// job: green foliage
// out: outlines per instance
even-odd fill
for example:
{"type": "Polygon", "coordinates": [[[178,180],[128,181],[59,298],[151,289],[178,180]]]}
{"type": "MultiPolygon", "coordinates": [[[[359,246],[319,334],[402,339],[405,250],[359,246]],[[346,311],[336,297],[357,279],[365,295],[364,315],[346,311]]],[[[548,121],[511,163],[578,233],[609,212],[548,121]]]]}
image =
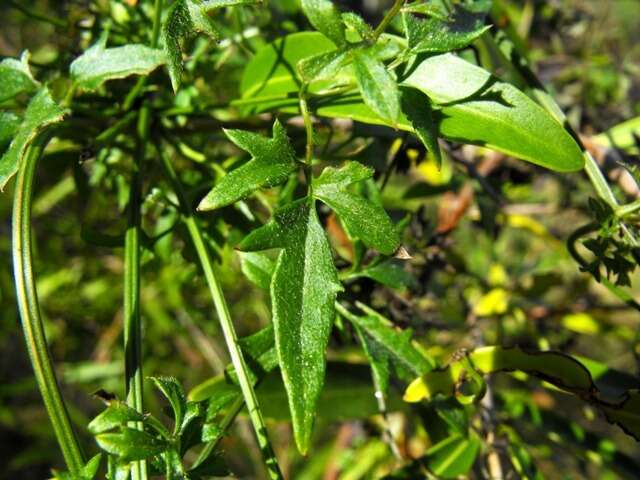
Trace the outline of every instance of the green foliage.
{"type": "Polygon", "coordinates": [[[330,248],[323,229],[319,223],[314,202],[304,197],[277,211],[270,223],[253,232],[240,243],[239,248],[244,251],[252,251],[278,248],[282,249],[277,261],[271,286],[271,295],[273,303],[273,320],[278,358],[290,404],[296,442],[301,452],[305,453],[309,447],[318,396],[322,388],[325,369],[325,352],[334,317],[334,304],[337,292],[342,290],[333,261],[330,248]]]}
{"type": "Polygon", "coordinates": [[[209,194],[199,203],[198,210],[212,210],[228,205],[245,198],[258,189],[272,187],[285,182],[291,173],[297,169],[297,165],[294,153],[286,134],[284,127],[276,120],[273,126],[273,138],[269,139],[251,132],[235,130],[226,130],[225,133],[230,140],[240,148],[251,154],[252,160],[224,176],[209,194]]]}
{"type": "Polygon", "coordinates": [[[0,159],[0,189],[4,189],[8,181],[17,171],[24,157],[29,146],[34,140],[36,136],[52,125],[61,122],[65,114],[65,110],[60,108],[57,103],[54,102],[46,88],[41,88],[31,99],[24,113],[23,119],[20,125],[16,130],[12,140],[9,146],[0,159]]]}
{"type": "Polygon", "coordinates": [[[34,91],[39,87],[39,83],[33,77],[30,69],[29,62],[30,55],[28,51],[24,51],[19,60],[11,58],[6,58],[0,62],[0,102],[3,102],[16,96],[22,93],[30,93],[34,91]]]}
{"type": "Polygon", "coordinates": [[[112,48],[106,48],[106,36],[70,64],[70,74],[73,81],[78,87],[88,90],[95,90],[108,80],[125,78],[131,75],[146,75],[167,62],[163,51],[136,44],[112,48]]]}
{"type": "MultiPolygon", "coordinates": [[[[640,385],[632,373],[637,352],[637,276],[640,201],[618,205],[629,183],[612,190],[602,172],[570,124],[593,127],[582,105],[570,105],[568,121],[525,60],[546,58],[537,45],[563,46],[562,41],[526,43],[532,21],[545,32],[556,5],[516,7],[510,0],[394,1],[387,11],[341,11],[347,3],[324,0],[265,2],[253,0],[94,0],[66,5],[63,19],[11,1],[9,12],[54,27],[55,43],[19,46],[23,57],[0,60],[0,186],[3,190],[15,173],[13,241],[0,242],[0,252],[14,258],[13,272],[0,269],[3,339],[11,345],[17,305],[35,377],[69,472],[53,474],[60,480],[200,479],[228,476],[275,479],[290,478],[542,478],[558,456],[564,476],[630,477],[638,472],[637,448],[623,433],[640,439],[640,385]],[[84,405],[66,406],[62,392],[75,399],[99,388],[106,405],[77,437],[70,420],[81,421],[84,405]],[[232,427],[238,415],[249,419],[258,448],[232,427]],[[124,391],[123,402],[103,390],[124,391]],[[96,442],[80,449],[87,432],[96,442]],[[87,461],[82,450],[103,452],[87,461]],[[54,369],[53,356],[69,362],[54,369]],[[587,176],[563,174],[585,169],[587,176]],[[291,424],[292,435],[276,423],[291,424]]],[[[33,385],[19,365],[0,401],[0,422],[34,444],[7,467],[12,472],[38,455],[51,465],[57,462],[43,427],[10,409],[33,385]]],[[[621,141],[616,160],[635,174],[633,121],[613,127],[609,147],[621,141]]],[[[604,72],[591,81],[594,98],[605,98],[611,88],[604,72]]],[[[557,17],[552,29],[561,37],[565,18],[557,17]]],[[[51,30],[31,29],[38,41],[51,30]]],[[[558,96],[570,104],[572,88],[558,96]]]]}

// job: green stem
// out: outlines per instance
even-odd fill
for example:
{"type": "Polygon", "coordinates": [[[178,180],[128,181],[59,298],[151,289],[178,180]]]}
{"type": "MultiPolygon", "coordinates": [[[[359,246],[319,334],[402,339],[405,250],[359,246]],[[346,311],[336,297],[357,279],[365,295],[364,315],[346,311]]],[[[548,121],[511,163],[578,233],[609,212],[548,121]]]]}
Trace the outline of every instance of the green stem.
{"type": "Polygon", "coordinates": [[[247,408],[267,469],[270,479],[278,480],[283,478],[274,452],[268,437],[267,431],[254,388],[249,376],[248,369],[242,353],[225,298],[213,268],[213,262],[211,258],[198,223],[190,208],[187,198],[181,183],[169,159],[164,153],[159,144],[157,150],[167,175],[178,197],[186,225],[200,261],[212,298],[232,363],[237,374],[239,383],[247,408]]]}
{"type": "MultiPolygon", "coordinates": [[[[155,0],[154,7],[154,16],[152,29],[151,48],[157,48],[159,41],[159,37],[161,22],[161,17],[163,1],[161,0],[155,0]]],[[[126,97],[123,104],[123,110],[126,111],[130,110],[136,98],[140,95],[146,84],[148,76],[143,76],[138,79],[136,84],[126,97]]]]}
{"type": "Polygon", "coordinates": [[[71,423],[57,380],[48,348],[39,306],[32,265],[31,213],[33,190],[33,182],[37,163],[49,139],[42,137],[35,141],[28,151],[25,160],[20,165],[17,176],[14,198],[12,228],[13,242],[12,249],[17,303],[30,359],[42,398],[69,471],[73,474],[78,474],[84,466],[83,455],[71,423]]]}
{"type": "Polygon", "coordinates": [[[12,0],[7,0],[8,5],[20,11],[27,16],[35,20],[50,24],[60,28],[68,28],[67,22],[61,19],[48,16],[42,13],[31,10],[26,7],[19,2],[12,0]]]}
{"type": "MultiPolygon", "coordinates": [[[[127,228],[125,234],[124,257],[124,338],[125,360],[126,396],[127,404],[143,414],[143,383],[142,360],[142,332],[140,312],[140,275],[141,197],[141,170],[146,151],[146,146],[148,141],[150,118],[150,109],[146,102],[139,112],[138,123],[138,151],[134,159],[135,163],[135,170],[132,176],[129,195],[127,228]]],[[[133,463],[132,476],[134,480],[143,480],[147,478],[146,462],[140,461],[133,463]]],[[[142,429],[142,424],[135,424],[135,428],[142,429]]]]}
{"type": "Polygon", "coordinates": [[[387,27],[393,19],[400,11],[405,2],[402,0],[396,0],[394,4],[377,27],[374,32],[374,39],[376,39],[385,31],[387,27]]]}

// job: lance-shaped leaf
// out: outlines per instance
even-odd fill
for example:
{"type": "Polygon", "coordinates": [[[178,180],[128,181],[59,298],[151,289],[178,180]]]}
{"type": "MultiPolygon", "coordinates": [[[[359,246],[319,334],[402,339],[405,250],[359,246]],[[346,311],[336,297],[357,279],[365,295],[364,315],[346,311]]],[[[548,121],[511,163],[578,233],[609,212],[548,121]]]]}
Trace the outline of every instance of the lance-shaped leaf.
{"type": "Polygon", "coordinates": [[[106,35],[101,40],[72,62],[70,69],[71,78],[78,87],[88,90],[94,90],[98,88],[105,82],[109,80],[125,78],[132,75],[146,75],[167,62],[167,57],[164,51],[139,44],[133,44],[112,48],[106,48],[106,35]]]}
{"type": "Polygon", "coordinates": [[[431,447],[420,460],[429,470],[439,478],[447,479],[452,478],[457,478],[467,473],[472,467],[481,446],[481,440],[474,434],[467,436],[455,434],[431,447]]]}
{"type": "Polygon", "coordinates": [[[248,235],[239,246],[239,250],[252,251],[281,247],[271,285],[272,310],[277,353],[291,413],[296,443],[301,453],[306,453],[309,446],[318,398],[323,385],[325,372],[325,352],[335,314],[334,305],[337,293],[341,289],[328,241],[318,219],[314,203],[307,197],[288,205],[275,213],[273,218],[269,223],[248,235]]]}
{"type": "Polygon", "coordinates": [[[294,151],[290,143],[283,126],[276,120],[273,126],[273,137],[269,138],[251,132],[239,130],[224,130],[227,137],[240,148],[250,153],[252,160],[224,176],[199,204],[198,210],[212,210],[228,205],[245,198],[256,190],[271,187],[284,182],[297,167],[294,151]]]}
{"type": "Polygon", "coordinates": [[[6,58],[0,62],[0,102],[10,99],[21,93],[27,93],[35,91],[39,87],[39,83],[33,77],[29,67],[28,61],[30,56],[28,51],[24,51],[21,56],[20,60],[10,58],[6,58]]]}
{"type": "Polygon", "coordinates": [[[411,124],[416,134],[427,149],[433,154],[439,170],[442,164],[442,155],[438,141],[438,125],[434,118],[432,107],[429,98],[423,93],[418,90],[409,88],[404,88],[401,93],[402,110],[411,124]]]}
{"type": "Polygon", "coordinates": [[[346,43],[345,30],[340,13],[336,8],[331,0],[302,0],[302,9],[315,29],[322,33],[328,38],[332,40],[337,46],[344,46],[346,43]]]}
{"type": "Polygon", "coordinates": [[[365,312],[364,316],[354,315],[345,309],[340,311],[355,327],[371,366],[376,383],[382,393],[387,393],[392,365],[399,377],[407,381],[411,380],[416,374],[421,375],[431,370],[435,365],[434,361],[424,356],[412,343],[412,330],[401,330],[394,327],[391,322],[364,304],[358,304],[359,308],[365,312]]]}
{"type": "Polygon", "coordinates": [[[471,12],[458,6],[450,19],[444,19],[433,17],[426,20],[421,20],[407,12],[403,16],[409,49],[414,53],[431,52],[446,52],[464,48],[485,32],[490,26],[485,25],[485,13],[471,12]]]}
{"type": "Polygon", "coordinates": [[[181,427],[187,411],[187,401],[185,392],[179,382],[173,377],[151,377],[151,379],[155,385],[162,393],[170,403],[174,418],[174,432],[177,432],[181,427]]]}
{"type": "Polygon", "coordinates": [[[23,121],[16,133],[8,149],[0,159],[0,191],[4,189],[9,179],[17,172],[19,164],[24,156],[28,147],[38,134],[45,130],[50,125],[60,122],[63,118],[65,111],[54,102],[46,88],[42,88],[31,100],[26,109],[23,121]]]}
{"type": "Polygon", "coordinates": [[[331,167],[326,168],[319,177],[313,180],[313,195],[331,208],[339,215],[349,234],[361,240],[368,246],[388,255],[393,253],[400,246],[400,237],[384,209],[379,205],[355,193],[349,192],[348,187],[352,184],[370,178],[373,174],[373,170],[357,162],[347,162],[342,168],[338,169],[331,167]]]}
{"type": "Polygon", "coordinates": [[[398,121],[400,110],[399,90],[396,82],[381,61],[376,58],[370,50],[360,48],[352,51],[354,72],[358,86],[365,104],[371,108],[383,120],[395,126],[398,121]]]}

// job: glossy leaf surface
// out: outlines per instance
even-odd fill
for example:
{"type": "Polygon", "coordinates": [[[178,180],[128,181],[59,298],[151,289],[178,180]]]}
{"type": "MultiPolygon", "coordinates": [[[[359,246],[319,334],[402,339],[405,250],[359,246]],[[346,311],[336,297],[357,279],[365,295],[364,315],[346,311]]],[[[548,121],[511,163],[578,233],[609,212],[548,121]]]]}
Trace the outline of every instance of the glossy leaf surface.
{"type": "Polygon", "coordinates": [[[0,62],[0,102],[10,99],[21,93],[29,93],[34,91],[38,88],[39,84],[33,77],[29,65],[29,52],[25,51],[19,60],[11,58],[6,58],[0,62]]]}

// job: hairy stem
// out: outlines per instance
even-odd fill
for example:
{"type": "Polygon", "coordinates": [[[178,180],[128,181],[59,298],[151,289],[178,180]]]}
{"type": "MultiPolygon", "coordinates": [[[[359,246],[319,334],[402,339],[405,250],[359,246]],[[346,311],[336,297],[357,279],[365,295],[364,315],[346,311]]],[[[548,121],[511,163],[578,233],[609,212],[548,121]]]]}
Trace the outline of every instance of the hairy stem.
{"type": "Polygon", "coordinates": [[[386,29],[395,16],[399,13],[401,9],[404,4],[404,0],[396,0],[394,4],[391,9],[390,9],[377,27],[374,32],[374,39],[377,39],[386,29]]]}
{"type": "Polygon", "coordinates": [[[75,474],[80,472],[84,464],[83,455],[71,423],[57,380],[50,355],[42,322],[33,272],[32,261],[31,216],[34,177],[37,163],[49,139],[42,137],[36,140],[29,149],[24,162],[20,164],[16,182],[13,209],[12,230],[13,239],[12,247],[16,298],[28,351],[35,376],[44,404],[69,471],[75,474]]]}
{"type": "Polygon", "coordinates": [[[213,268],[213,262],[205,243],[201,230],[188,202],[182,185],[169,159],[158,144],[157,150],[167,175],[178,197],[184,220],[195,248],[208,285],[232,363],[238,376],[238,380],[244,399],[267,469],[270,479],[278,480],[283,478],[276,457],[269,439],[266,427],[253,385],[250,379],[247,366],[243,356],[225,298],[213,268]]]}

